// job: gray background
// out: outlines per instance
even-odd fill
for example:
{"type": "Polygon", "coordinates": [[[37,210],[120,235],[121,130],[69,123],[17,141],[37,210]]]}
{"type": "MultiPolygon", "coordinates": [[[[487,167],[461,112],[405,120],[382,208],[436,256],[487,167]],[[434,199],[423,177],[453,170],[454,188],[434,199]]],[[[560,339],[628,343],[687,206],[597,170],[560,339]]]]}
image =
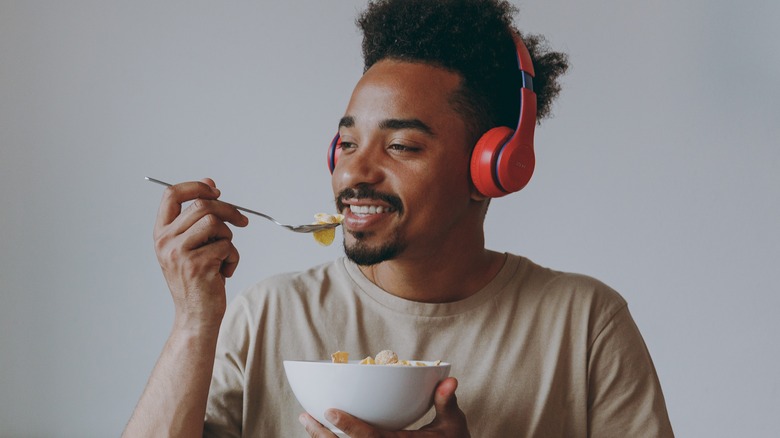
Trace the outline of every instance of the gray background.
{"type": "MultiPolygon", "coordinates": [[[[289,222],[308,222],[317,211],[333,211],[325,152],[362,66],[354,17],[362,1],[26,1],[0,0],[0,395],[0,437],[97,437],[118,435],[130,415],[171,326],[172,306],[153,252],[151,232],[162,188],[142,180],[145,175],[176,181],[212,176],[223,190],[223,199],[272,213],[289,222]]],[[[537,131],[538,170],[527,190],[492,203],[486,226],[489,247],[523,254],[546,266],[594,275],[624,294],[656,362],[675,430],[680,437],[779,436],[780,395],[777,264],[780,259],[780,152],[778,148],[780,103],[780,4],[776,1],[601,1],[522,2],[518,24],[526,31],[546,34],[552,46],[570,53],[572,65],[554,113],[537,131]]],[[[230,296],[269,274],[300,269],[341,255],[340,244],[323,249],[308,236],[291,234],[258,219],[234,238],[243,258],[236,275],[228,284],[230,296]]]]}

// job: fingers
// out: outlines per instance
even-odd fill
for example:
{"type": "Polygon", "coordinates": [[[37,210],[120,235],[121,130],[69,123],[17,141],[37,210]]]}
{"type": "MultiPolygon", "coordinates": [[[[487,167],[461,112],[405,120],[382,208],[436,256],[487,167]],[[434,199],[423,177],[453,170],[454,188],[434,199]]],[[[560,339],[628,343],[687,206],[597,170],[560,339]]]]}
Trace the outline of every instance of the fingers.
{"type": "Polygon", "coordinates": [[[302,413],[299,417],[299,422],[303,425],[305,429],[309,434],[311,438],[331,438],[336,436],[332,431],[321,424],[310,415],[307,413],[302,413]]]}
{"type": "Polygon", "coordinates": [[[330,409],[325,412],[325,418],[348,436],[353,437],[364,437],[379,438],[383,436],[381,432],[366,423],[347,413],[336,409],[330,409]]]}
{"type": "Polygon", "coordinates": [[[201,182],[208,185],[213,188],[216,188],[216,185],[214,181],[210,178],[204,178],[200,180],[202,181],[201,182]]]}
{"type": "MultiPolygon", "coordinates": [[[[221,240],[231,240],[233,236],[233,232],[217,214],[208,213],[199,218],[197,221],[181,231],[182,246],[186,249],[196,249],[207,244],[221,240]]],[[[172,233],[177,235],[177,230],[173,229],[172,233]]]]}
{"type": "Polygon", "coordinates": [[[239,261],[239,254],[237,250],[233,244],[228,240],[223,242],[227,245],[227,254],[222,258],[222,262],[220,270],[221,273],[224,278],[231,278],[236,269],[239,261]]]}
{"type": "MultiPolygon", "coordinates": [[[[217,200],[219,193],[211,179],[205,179],[199,182],[181,183],[166,189],[159,211],[154,236],[159,254],[174,241],[179,248],[185,250],[193,250],[219,240],[232,240],[233,234],[225,222],[241,227],[248,225],[248,218],[239,212],[234,206],[217,200]],[[185,211],[181,211],[182,203],[192,201],[185,211]]],[[[225,259],[223,273],[232,274],[237,262],[235,248],[227,247],[221,252],[225,259]]]]}
{"type": "Polygon", "coordinates": [[[206,178],[199,182],[187,182],[168,187],[165,191],[160,206],[154,230],[154,236],[155,240],[162,238],[165,233],[170,239],[188,230],[208,215],[213,215],[222,222],[227,222],[240,227],[246,226],[249,222],[248,218],[239,212],[234,206],[217,200],[220,194],[219,190],[215,186],[213,180],[206,178]],[[182,204],[191,201],[191,205],[182,213],[182,204]]]}
{"type": "Polygon", "coordinates": [[[161,228],[171,223],[181,212],[181,207],[183,203],[197,199],[217,199],[220,194],[219,190],[214,186],[212,180],[203,180],[209,182],[187,182],[171,186],[165,189],[158,213],[157,217],[156,228],[161,228]]]}
{"type": "Polygon", "coordinates": [[[226,223],[241,227],[248,225],[248,219],[233,206],[218,200],[219,193],[213,180],[207,178],[197,182],[186,182],[169,187],[165,191],[155,227],[155,243],[161,265],[169,266],[186,253],[190,252],[208,266],[213,266],[224,277],[232,276],[237,266],[239,258],[238,252],[232,244],[233,233],[226,223]],[[182,204],[189,201],[193,202],[182,212],[182,204]]]}
{"type": "MultiPolygon", "coordinates": [[[[325,412],[325,418],[348,436],[377,438],[386,437],[439,436],[466,438],[470,438],[465,415],[459,408],[455,394],[459,382],[455,378],[449,377],[438,384],[434,396],[434,405],[436,416],[432,422],[418,431],[384,431],[377,429],[355,417],[345,412],[335,409],[330,409],[325,412]]],[[[308,414],[303,414],[298,418],[312,437],[332,436],[327,429],[308,414]]]]}
{"type": "Polygon", "coordinates": [[[206,216],[210,215],[222,222],[226,222],[239,227],[245,227],[248,223],[248,218],[242,214],[232,205],[218,200],[196,199],[168,225],[169,231],[175,235],[180,234],[192,227],[206,216]]]}
{"type": "MultiPolygon", "coordinates": [[[[240,258],[238,250],[231,241],[233,233],[224,223],[220,222],[214,224],[213,228],[209,227],[198,233],[193,232],[188,236],[183,244],[183,248],[193,250],[194,255],[198,258],[210,259],[215,266],[219,267],[219,272],[223,277],[228,278],[232,276],[236,269],[240,258]]],[[[204,220],[212,217],[207,215],[204,220]]]]}

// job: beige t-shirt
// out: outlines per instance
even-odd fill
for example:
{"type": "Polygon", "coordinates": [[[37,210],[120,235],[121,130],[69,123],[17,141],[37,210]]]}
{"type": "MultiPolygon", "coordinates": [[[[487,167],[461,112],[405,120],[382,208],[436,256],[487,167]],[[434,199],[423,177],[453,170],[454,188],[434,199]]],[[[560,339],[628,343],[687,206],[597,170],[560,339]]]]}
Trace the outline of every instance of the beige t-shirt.
{"type": "MultiPolygon", "coordinates": [[[[300,273],[275,276],[242,293],[231,302],[220,334],[207,411],[205,436],[309,437],[296,418],[303,410],[292,393],[283,369],[283,359],[321,360],[340,349],[356,357],[371,356],[384,349],[393,349],[400,357],[451,362],[451,375],[460,381],[456,394],[473,437],[673,437],[662,392],[651,358],[624,301],[616,292],[593,278],[549,270],[518,256],[508,254],[504,267],[486,287],[465,300],[443,304],[418,303],[393,296],[370,282],[353,263],[344,258],[300,273]]],[[[433,419],[433,410],[410,428],[416,429],[433,419]]]]}

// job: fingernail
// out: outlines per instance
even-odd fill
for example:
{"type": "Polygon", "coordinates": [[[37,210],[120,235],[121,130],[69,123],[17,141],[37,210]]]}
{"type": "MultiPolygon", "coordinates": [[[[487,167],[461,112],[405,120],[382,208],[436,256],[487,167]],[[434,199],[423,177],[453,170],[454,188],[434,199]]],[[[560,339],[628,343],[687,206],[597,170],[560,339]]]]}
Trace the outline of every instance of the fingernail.
{"type": "Polygon", "coordinates": [[[331,410],[327,410],[325,413],[325,417],[329,422],[334,423],[338,420],[338,416],[335,412],[331,410]]]}

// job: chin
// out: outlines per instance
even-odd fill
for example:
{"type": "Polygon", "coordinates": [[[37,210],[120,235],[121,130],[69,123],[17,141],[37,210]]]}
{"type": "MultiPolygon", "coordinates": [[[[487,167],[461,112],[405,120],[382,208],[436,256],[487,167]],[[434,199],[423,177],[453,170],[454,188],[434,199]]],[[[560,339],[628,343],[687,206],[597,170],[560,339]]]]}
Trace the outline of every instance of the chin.
{"type": "Polygon", "coordinates": [[[346,256],[355,263],[361,266],[369,266],[378,264],[393,259],[402,252],[404,246],[396,240],[378,245],[369,245],[361,237],[356,235],[354,242],[348,243],[345,238],[344,247],[346,256]]]}

